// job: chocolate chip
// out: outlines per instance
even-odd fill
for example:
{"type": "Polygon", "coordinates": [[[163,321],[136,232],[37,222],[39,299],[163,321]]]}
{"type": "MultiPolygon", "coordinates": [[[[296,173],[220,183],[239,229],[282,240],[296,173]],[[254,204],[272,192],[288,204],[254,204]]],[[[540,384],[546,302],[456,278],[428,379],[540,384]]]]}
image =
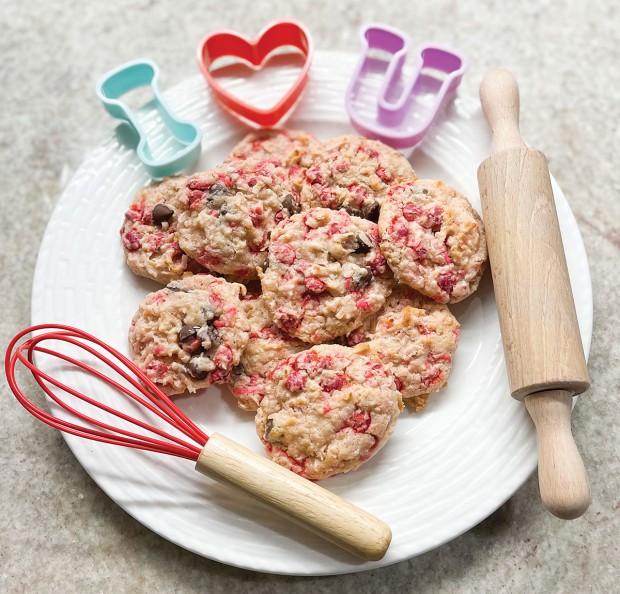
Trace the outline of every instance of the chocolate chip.
{"type": "Polygon", "coordinates": [[[186,367],[190,376],[197,380],[201,380],[206,378],[209,372],[205,369],[201,368],[199,358],[201,357],[192,357],[186,367]]]}
{"type": "Polygon", "coordinates": [[[355,272],[352,277],[352,287],[356,290],[360,290],[368,286],[371,282],[373,278],[372,270],[368,267],[362,267],[360,270],[355,272]]]}
{"type": "Polygon", "coordinates": [[[187,324],[183,325],[179,333],[179,341],[184,342],[189,339],[195,337],[199,328],[198,326],[192,326],[187,324]]]}
{"type": "Polygon", "coordinates": [[[174,213],[174,211],[163,203],[155,205],[152,211],[152,221],[154,225],[159,225],[170,220],[174,213]]]}
{"type": "Polygon", "coordinates": [[[236,365],[238,366],[233,367],[232,372],[233,375],[238,376],[242,375],[244,372],[244,368],[242,364],[236,365]]]}
{"type": "Polygon", "coordinates": [[[232,193],[222,182],[216,182],[209,187],[208,192],[209,198],[215,198],[213,197],[232,195],[232,193]]]}
{"type": "Polygon", "coordinates": [[[191,377],[198,380],[205,379],[211,371],[215,370],[216,366],[209,356],[203,352],[192,357],[186,366],[187,371],[191,377]]]}
{"type": "Polygon", "coordinates": [[[273,419],[268,419],[266,425],[265,429],[264,438],[269,441],[269,434],[272,430],[274,424],[273,419]]]}
{"type": "Polygon", "coordinates": [[[363,208],[362,211],[363,217],[373,222],[377,222],[379,218],[380,211],[380,207],[379,203],[375,201],[371,204],[363,208]]]}
{"type": "Polygon", "coordinates": [[[361,232],[356,236],[357,247],[353,251],[354,253],[359,254],[364,254],[370,252],[373,247],[373,242],[365,233],[361,232]]]}
{"type": "Polygon", "coordinates": [[[301,212],[301,207],[295,200],[292,194],[288,194],[281,200],[282,208],[287,210],[291,216],[292,215],[301,212]]]}
{"type": "Polygon", "coordinates": [[[211,346],[207,348],[211,348],[219,344],[219,333],[215,327],[207,325],[202,327],[198,330],[197,335],[204,343],[210,343],[211,346]]]}
{"type": "Polygon", "coordinates": [[[361,232],[356,235],[349,235],[344,238],[342,242],[342,247],[350,252],[358,254],[364,254],[370,252],[373,247],[372,241],[365,233],[361,232]]]}
{"type": "Polygon", "coordinates": [[[345,210],[349,215],[354,216],[362,217],[362,210],[357,207],[353,205],[348,204],[343,206],[342,206],[340,210],[345,210]]]}
{"type": "Polygon", "coordinates": [[[424,194],[428,194],[428,190],[424,188],[423,190],[422,188],[422,193],[424,194]]]}

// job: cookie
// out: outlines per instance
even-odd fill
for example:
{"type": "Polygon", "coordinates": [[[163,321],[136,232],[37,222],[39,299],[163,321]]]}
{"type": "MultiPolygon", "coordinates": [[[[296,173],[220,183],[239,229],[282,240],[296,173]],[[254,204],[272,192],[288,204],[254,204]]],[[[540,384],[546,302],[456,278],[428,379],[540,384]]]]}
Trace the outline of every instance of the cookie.
{"type": "Polygon", "coordinates": [[[128,265],[135,274],[165,284],[173,280],[182,278],[186,273],[197,273],[203,270],[201,266],[189,257],[179,246],[177,227],[179,214],[184,208],[180,196],[187,178],[183,177],[172,177],[140,190],[125,214],[125,219],[120,231],[123,247],[128,265]]]}
{"type": "Polygon", "coordinates": [[[353,215],[369,219],[376,222],[379,214],[380,205],[392,186],[415,178],[415,174],[409,162],[400,152],[378,141],[355,136],[344,136],[324,142],[323,149],[316,156],[314,164],[307,170],[300,194],[300,202],[304,210],[316,207],[339,209],[343,208],[353,215]]]}
{"type": "Polygon", "coordinates": [[[382,310],[347,337],[349,346],[356,344],[353,351],[362,356],[374,355],[391,371],[405,403],[419,411],[425,407],[429,396],[444,387],[451,370],[453,356],[458,344],[460,325],[447,306],[436,302],[403,285],[399,285],[388,298],[382,310]]]}
{"type": "Polygon", "coordinates": [[[372,222],[350,215],[344,211],[316,208],[295,215],[278,225],[271,234],[268,268],[260,275],[264,298],[276,325],[289,334],[311,344],[328,342],[339,336],[344,336],[362,324],[363,320],[381,308],[393,285],[393,277],[379,248],[378,226],[372,222]]]}
{"type": "Polygon", "coordinates": [[[179,241],[181,248],[209,271],[248,280],[257,278],[256,268],[266,264],[269,235],[277,223],[300,209],[291,189],[286,170],[270,161],[260,160],[233,160],[218,166],[212,170],[195,174],[186,181],[183,198],[186,209],[179,219],[179,241]]]}
{"type": "Polygon", "coordinates": [[[276,366],[269,375],[267,392],[259,405],[256,417],[257,434],[265,445],[267,455],[277,463],[309,479],[317,480],[356,469],[383,447],[393,431],[402,406],[400,394],[388,369],[375,358],[357,355],[349,348],[337,345],[320,345],[290,357],[276,366]]]}
{"type": "Polygon", "coordinates": [[[233,148],[230,159],[263,159],[275,161],[286,170],[293,195],[298,197],[307,169],[312,163],[321,146],[320,141],[313,136],[302,131],[283,129],[263,129],[249,134],[233,148]]]}
{"type": "Polygon", "coordinates": [[[178,394],[186,391],[193,393],[202,388],[228,381],[248,341],[249,324],[240,309],[240,297],[245,291],[245,287],[210,275],[195,275],[171,283],[165,288],[150,294],[143,300],[133,318],[129,332],[129,339],[133,360],[146,374],[154,382],[168,394],[178,394]]]}
{"type": "Polygon", "coordinates": [[[299,190],[303,181],[306,170],[312,163],[321,146],[320,141],[313,136],[303,131],[283,129],[262,129],[246,135],[232,150],[231,159],[277,159],[283,167],[288,170],[289,178],[295,189],[299,190]]]}
{"type": "Polygon", "coordinates": [[[250,326],[249,342],[241,356],[240,363],[235,369],[231,379],[231,391],[237,399],[239,407],[248,411],[255,411],[263,397],[265,392],[265,379],[267,375],[276,364],[290,356],[311,346],[290,336],[275,325],[261,295],[248,293],[241,303],[241,309],[247,318],[250,326]]]}
{"type": "Polygon", "coordinates": [[[477,288],[487,259],[486,240],[482,221],[467,199],[453,188],[440,181],[430,180],[415,180],[398,186],[392,189],[383,204],[379,220],[379,227],[381,235],[381,248],[389,264],[399,281],[408,285],[440,303],[454,303],[466,298],[477,288]]]}

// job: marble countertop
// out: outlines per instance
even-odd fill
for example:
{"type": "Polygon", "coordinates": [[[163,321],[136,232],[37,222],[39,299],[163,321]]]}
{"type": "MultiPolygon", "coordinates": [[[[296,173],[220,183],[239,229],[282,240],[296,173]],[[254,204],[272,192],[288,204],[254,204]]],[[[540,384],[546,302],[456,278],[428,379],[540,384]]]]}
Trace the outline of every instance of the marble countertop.
{"type": "Polygon", "coordinates": [[[496,513],[468,532],[436,550],[386,568],[351,575],[316,578],[281,577],[236,569],[197,556],[163,539],[136,522],[102,492],[81,467],[57,432],[45,430],[14,403],[4,380],[0,388],[0,592],[306,592],[362,593],[397,592],[616,592],[620,578],[620,482],[617,397],[620,389],[617,279],[620,261],[620,64],[619,8],[611,3],[535,1],[513,3],[442,0],[408,5],[384,0],[371,2],[281,1],[179,3],[168,0],[111,0],[99,3],[56,0],[26,4],[8,0],[3,5],[0,131],[0,162],[5,180],[0,189],[3,222],[0,283],[4,314],[0,320],[0,344],[6,345],[15,332],[29,324],[32,277],[39,245],[57,199],[86,152],[102,140],[114,126],[93,96],[94,83],[101,73],[129,59],[148,56],[160,64],[168,87],[196,74],[194,52],[206,32],[227,27],[252,35],[274,18],[295,17],[308,25],[318,49],[356,50],[358,26],[369,21],[385,22],[408,31],[416,42],[431,39],[461,48],[472,62],[460,92],[474,94],[485,71],[499,65],[515,72],[521,87],[523,133],[531,145],[544,151],[577,219],[588,253],[594,296],[594,331],[589,363],[592,385],[573,413],[573,430],[589,471],[593,503],[584,517],[571,522],[558,521],[541,507],[535,474],[496,513]]]}

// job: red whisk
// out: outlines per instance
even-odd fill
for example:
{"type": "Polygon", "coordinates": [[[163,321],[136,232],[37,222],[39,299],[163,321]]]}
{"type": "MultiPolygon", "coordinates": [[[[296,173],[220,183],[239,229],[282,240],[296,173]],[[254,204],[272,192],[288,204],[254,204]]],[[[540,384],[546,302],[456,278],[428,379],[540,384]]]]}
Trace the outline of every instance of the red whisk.
{"type": "Polygon", "coordinates": [[[43,324],[24,329],[12,339],[5,356],[5,368],[8,382],[17,400],[36,418],[62,431],[92,440],[171,455],[196,461],[196,469],[206,475],[239,488],[300,524],[341,547],[369,560],[377,560],[383,557],[391,541],[391,530],[382,521],[330,492],[217,433],[208,436],[195,424],[134,364],[118,351],[91,335],[70,326],[43,324]],[[186,440],[111,407],[70,387],[41,370],[34,362],[34,353],[51,356],[98,378],[125,397],[131,399],[192,440],[186,440]],[[59,418],[33,404],[20,389],[15,373],[18,361],[28,368],[39,385],[50,398],[73,416],[88,424],[82,425],[59,418]],[[139,428],[139,433],[110,425],[87,415],[69,405],[58,395],[63,392],[139,428]],[[83,350],[103,363],[129,384],[130,388],[81,360],[41,344],[47,341],[61,341],[83,350]],[[24,337],[32,332],[43,332],[20,343],[24,337]]]}

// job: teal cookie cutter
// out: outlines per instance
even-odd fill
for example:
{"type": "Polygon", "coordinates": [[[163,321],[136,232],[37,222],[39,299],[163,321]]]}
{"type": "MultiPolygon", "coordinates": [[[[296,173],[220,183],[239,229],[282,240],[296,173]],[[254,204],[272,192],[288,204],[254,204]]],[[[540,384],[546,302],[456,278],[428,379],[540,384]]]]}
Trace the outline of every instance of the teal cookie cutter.
{"type": "Polygon", "coordinates": [[[202,132],[198,126],[192,122],[177,118],[163,100],[158,86],[159,76],[159,68],[153,61],[141,59],[120,65],[103,76],[96,85],[96,92],[104,107],[111,116],[124,121],[132,127],[139,139],[136,149],[137,155],[151,177],[158,179],[177,174],[194,164],[200,156],[202,132]],[[169,132],[182,147],[167,158],[155,159],[147,140],[146,134],[134,112],[123,102],[118,99],[126,93],[142,86],[150,86],[156,108],[169,132]]]}

